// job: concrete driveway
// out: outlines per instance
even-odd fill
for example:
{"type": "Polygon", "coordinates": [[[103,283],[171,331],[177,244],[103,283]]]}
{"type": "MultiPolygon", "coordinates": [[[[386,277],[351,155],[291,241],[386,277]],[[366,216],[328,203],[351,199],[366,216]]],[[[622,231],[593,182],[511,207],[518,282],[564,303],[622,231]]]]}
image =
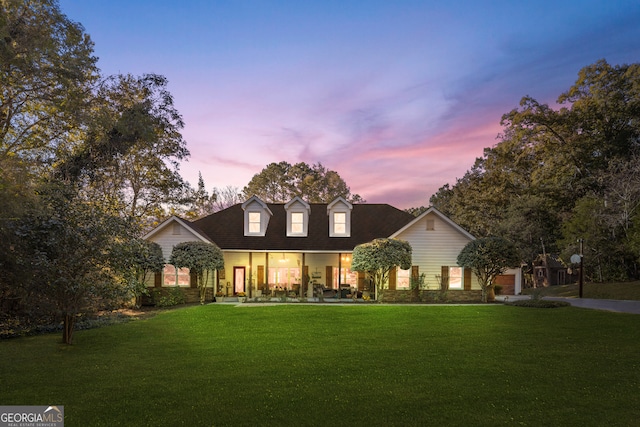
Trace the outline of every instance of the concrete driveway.
{"type": "MultiPolygon", "coordinates": [[[[544,299],[561,301],[565,301],[576,307],[602,310],[616,312],[636,314],[640,314],[640,301],[624,300],[589,299],[581,298],[570,298],[548,297],[544,297],[544,299]]],[[[495,300],[503,302],[526,299],[530,299],[530,296],[497,296],[495,300]]]]}

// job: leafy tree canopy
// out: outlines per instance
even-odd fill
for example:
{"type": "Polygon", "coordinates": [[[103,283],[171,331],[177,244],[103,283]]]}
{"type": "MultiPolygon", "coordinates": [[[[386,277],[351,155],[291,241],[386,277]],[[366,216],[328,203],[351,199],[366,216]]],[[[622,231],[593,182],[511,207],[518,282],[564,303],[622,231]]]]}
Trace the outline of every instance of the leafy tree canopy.
{"type": "Polygon", "coordinates": [[[216,244],[197,241],[191,241],[178,244],[173,249],[169,262],[177,268],[188,268],[192,274],[198,275],[198,286],[200,290],[200,295],[201,303],[204,303],[208,275],[210,271],[215,271],[224,267],[224,262],[222,250],[216,244]]]}
{"type": "MultiPolygon", "coordinates": [[[[569,243],[583,236],[567,235],[571,228],[563,225],[574,217],[581,217],[579,200],[586,197],[607,208],[606,215],[596,224],[612,237],[616,258],[602,259],[601,272],[620,270],[603,264],[622,262],[629,278],[640,277],[636,262],[640,256],[635,240],[634,224],[640,221],[636,208],[640,200],[639,191],[629,188],[629,184],[640,187],[634,179],[627,179],[613,170],[633,170],[640,143],[640,64],[613,66],[601,60],[580,70],[576,83],[558,97],[559,108],[554,108],[527,96],[522,98],[520,106],[502,116],[503,131],[496,146],[486,149],[470,170],[453,185],[446,184],[429,200],[433,205],[476,236],[502,235],[514,241],[525,261],[531,262],[541,251],[541,240],[550,252],[563,252],[569,243]]],[[[609,279],[619,279],[619,275],[610,275],[609,279]]]]}
{"type": "Polygon", "coordinates": [[[393,268],[398,267],[405,270],[411,268],[412,262],[412,247],[408,242],[397,239],[381,238],[356,246],[353,251],[351,269],[355,271],[363,271],[369,273],[374,283],[377,294],[375,298],[380,299],[390,272],[393,268]]]}
{"type": "Polygon", "coordinates": [[[499,237],[486,237],[471,241],[463,248],[457,258],[458,265],[462,267],[471,269],[477,277],[483,292],[482,298],[485,303],[487,300],[487,291],[493,286],[493,282],[496,276],[502,274],[509,268],[519,267],[521,261],[518,255],[516,247],[506,239],[499,237]]]}
{"type": "Polygon", "coordinates": [[[271,163],[259,173],[255,175],[243,190],[245,200],[255,195],[265,202],[278,203],[285,203],[297,196],[310,203],[329,203],[340,196],[353,203],[365,202],[358,194],[351,194],[350,189],[337,172],[327,169],[319,163],[311,166],[303,162],[292,165],[284,161],[279,163],[271,163]]]}

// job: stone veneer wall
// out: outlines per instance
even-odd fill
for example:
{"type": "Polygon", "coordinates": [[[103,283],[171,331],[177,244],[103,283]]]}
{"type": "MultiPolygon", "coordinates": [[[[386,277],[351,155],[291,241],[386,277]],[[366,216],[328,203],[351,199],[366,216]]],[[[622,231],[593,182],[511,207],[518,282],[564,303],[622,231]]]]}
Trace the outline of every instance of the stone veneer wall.
{"type": "Polygon", "coordinates": [[[418,301],[412,301],[412,290],[384,290],[382,302],[411,302],[434,303],[480,303],[482,294],[480,290],[450,290],[443,293],[443,292],[436,290],[423,290],[419,292],[420,297],[418,301]]]}

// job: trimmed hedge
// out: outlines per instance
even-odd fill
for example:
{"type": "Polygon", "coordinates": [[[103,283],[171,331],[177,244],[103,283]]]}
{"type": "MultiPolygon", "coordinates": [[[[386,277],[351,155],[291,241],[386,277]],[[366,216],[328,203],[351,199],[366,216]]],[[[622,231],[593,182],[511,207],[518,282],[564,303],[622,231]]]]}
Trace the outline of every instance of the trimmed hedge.
{"type": "Polygon", "coordinates": [[[527,300],[521,300],[505,303],[507,305],[523,307],[540,308],[553,308],[566,307],[571,305],[570,303],[563,301],[557,301],[538,299],[529,299],[527,300]]]}

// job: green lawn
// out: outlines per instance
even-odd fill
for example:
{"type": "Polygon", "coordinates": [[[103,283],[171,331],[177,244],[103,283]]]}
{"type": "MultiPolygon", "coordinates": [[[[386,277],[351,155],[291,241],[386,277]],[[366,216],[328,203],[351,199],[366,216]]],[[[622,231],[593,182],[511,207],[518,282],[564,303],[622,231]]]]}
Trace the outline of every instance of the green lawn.
{"type": "Polygon", "coordinates": [[[101,426],[346,425],[433,425],[628,426],[640,421],[640,316],[574,308],[536,309],[497,305],[473,306],[384,306],[242,305],[213,305],[174,309],[145,320],[76,332],[74,346],[59,345],[60,334],[0,341],[0,405],[64,405],[66,426],[101,426]]]}

